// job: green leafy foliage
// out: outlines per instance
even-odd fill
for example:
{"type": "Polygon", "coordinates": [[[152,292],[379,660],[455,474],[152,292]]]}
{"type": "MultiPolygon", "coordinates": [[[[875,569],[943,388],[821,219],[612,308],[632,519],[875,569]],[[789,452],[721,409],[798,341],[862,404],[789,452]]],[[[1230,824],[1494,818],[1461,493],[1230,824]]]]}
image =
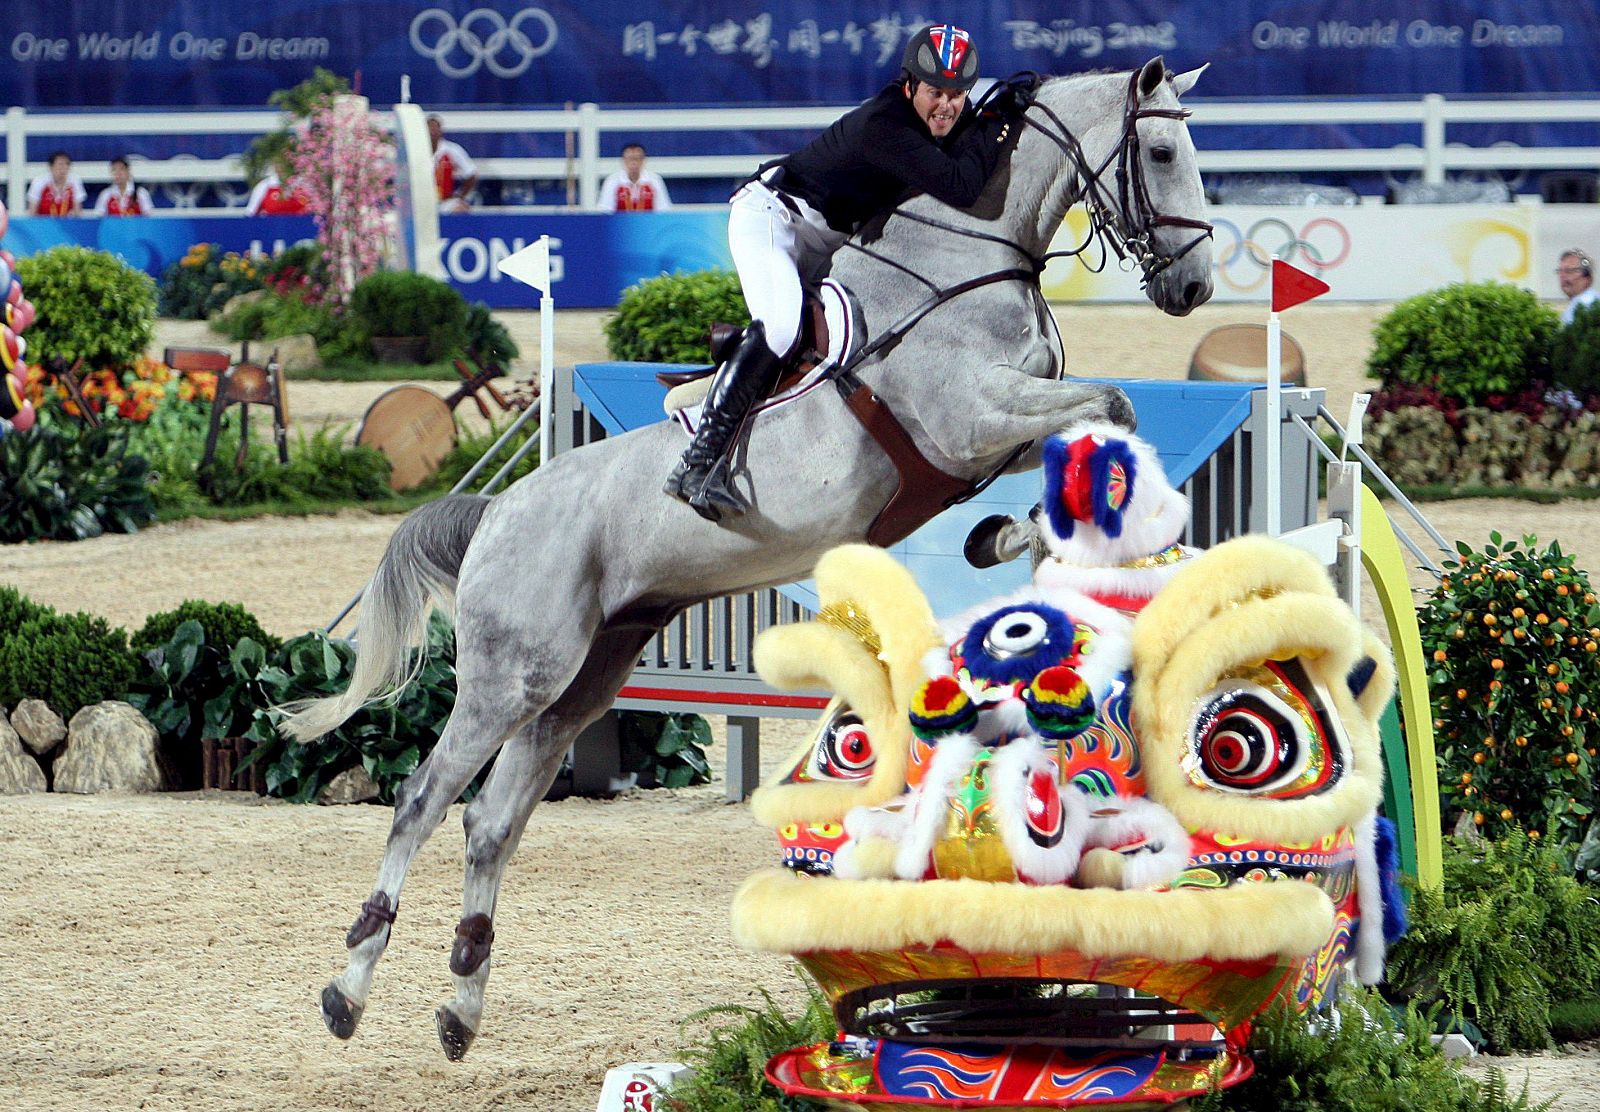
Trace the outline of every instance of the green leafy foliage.
{"type": "Polygon", "coordinates": [[[764,1078],[763,1070],[769,1058],[785,1049],[826,1041],[836,1036],[836,1022],[822,995],[809,986],[808,1006],[793,1020],[764,992],[765,1005],[759,1008],[730,1005],[703,1010],[685,1019],[685,1025],[706,1025],[707,1033],[679,1057],[694,1070],[690,1077],[671,1087],[659,1104],[669,1112],[806,1112],[824,1107],[816,1102],[784,1095],[764,1078]]]}
{"type": "Polygon", "coordinates": [[[466,341],[467,305],[461,295],[446,283],[420,274],[401,271],[380,271],[362,280],[352,292],[349,312],[352,319],[371,337],[426,337],[428,341],[428,358],[436,360],[461,351],[466,341]]]}
{"type": "Polygon", "coordinates": [[[15,629],[25,621],[51,613],[50,608],[34,602],[12,586],[0,585],[0,637],[6,631],[15,629]]]}
{"type": "Polygon", "coordinates": [[[1552,342],[1551,357],[1552,376],[1556,385],[1569,389],[1582,398],[1600,394],[1600,302],[1577,308],[1571,324],[1557,329],[1552,342]]]}
{"type": "Polygon", "coordinates": [[[1521,544],[1493,532],[1481,551],[1458,541],[1459,560],[1445,562],[1446,575],[1418,615],[1439,742],[1438,759],[1441,793],[1493,838],[1515,829],[1571,847],[1582,841],[1596,805],[1597,737],[1594,714],[1600,706],[1600,607],[1587,577],[1555,541],[1541,550],[1536,537],[1524,537],[1521,544]]]}
{"type": "Polygon", "coordinates": [[[190,320],[205,319],[222,308],[233,297],[262,288],[262,276],[259,259],[224,251],[219,244],[192,244],[184,257],[171,263],[163,273],[159,287],[159,308],[162,316],[190,320]]]}
{"type": "Polygon", "coordinates": [[[1359,990],[1348,993],[1332,1020],[1315,1022],[1279,1002],[1257,1020],[1247,1050],[1256,1064],[1256,1075],[1234,1088],[1195,1100],[1191,1112],[1373,1112],[1381,1108],[1410,1112],[1533,1112],[1551,1104],[1530,1105],[1525,1091],[1513,1097],[1497,1070],[1482,1084],[1458,1072],[1431,1043],[1432,1022],[1413,1008],[1395,1015],[1377,995],[1359,990]]]}
{"type": "Polygon", "coordinates": [[[637,774],[639,787],[677,788],[711,781],[711,772],[703,749],[713,743],[709,724],[700,715],[650,712],[622,712],[619,725],[622,770],[637,774]]]}
{"type": "Polygon", "coordinates": [[[1559,851],[1512,831],[1496,842],[1446,840],[1444,890],[1424,889],[1413,891],[1409,931],[1389,950],[1388,981],[1394,993],[1425,1005],[1442,1004],[1452,1016],[1475,1023],[1497,1052],[1542,1048],[1551,1042],[1551,996],[1569,1000],[1600,996],[1600,890],[1578,882],[1570,874],[1567,858],[1559,851]]]}
{"type": "Polygon", "coordinates": [[[36,607],[20,596],[0,602],[14,613],[23,616],[16,624],[0,625],[0,706],[13,707],[24,698],[39,698],[68,721],[82,707],[124,697],[135,671],[135,658],[129,649],[126,632],[110,626],[105,619],[85,613],[60,614],[49,608],[36,607]]]}
{"type": "Polygon", "coordinates": [[[1600,1039],[1600,999],[1560,1001],[1551,1004],[1551,1030],[1553,1038],[1559,1043],[1587,1041],[1600,1039]]]}
{"type": "Polygon", "coordinates": [[[129,431],[119,422],[92,428],[74,422],[50,423],[42,421],[34,429],[0,438],[0,544],[40,539],[77,540],[112,532],[132,533],[155,518],[156,510],[148,483],[149,461],[129,449],[129,431]]]}
{"type": "Polygon", "coordinates": [[[243,638],[249,637],[274,653],[281,645],[281,640],[265,632],[254,615],[242,606],[229,602],[218,603],[201,600],[187,600],[174,609],[152,614],[132,637],[130,643],[134,651],[141,653],[168,642],[182,624],[192,620],[199,623],[208,647],[221,651],[224,655],[243,638]]]}
{"type": "Polygon", "coordinates": [[[605,321],[604,330],[612,358],[622,360],[692,364],[709,362],[708,333],[714,323],[745,325],[751,320],[735,273],[723,270],[665,275],[636,283],[623,292],[616,314],[605,321]]]}
{"type": "Polygon", "coordinates": [[[485,302],[475,302],[468,309],[465,325],[466,335],[463,349],[474,355],[485,368],[495,364],[508,371],[512,361],[520,356],[520,348],[513,340],[506,326],[495,318],[485,302]]]}
{"type": "MultiPolygon", "coordinates": [[[[320,66],[315,68],[312,76],[294,86],[274,91],[268,98],[268,104],[285,112],[291,121],[307,119],[318,109],[338,95],[352,92],[349,83],[343,78],[320,66]]],[[[260,136],[247,148],[242,160],[246,178],[253,185],[274,169],[286,163],[294,141],[293,131],[286,126],[260,136]]]]}
{"type": "MultiPolygon", "coordinates": [[[[489,429],[481,432],[461,427],[457,444],[444,458],[430,484],[442,490],[452,489],[486,453],[510,425],[511,421],[491,420],[489,429]]],[[[468,489],[468,493],[480,490],[523,445],[533,440],[533,446],[496,490],[501,490],[539,467],[538,424],[530,420],[501,450],[500,454],[479,475],[468,489]]]]}
{"type": "Polygon", "coordinates": [[[17,260],[16,272],[38,314],[28,331],[29,361],[36,364],[59,358],[69,364],[82,357],[85,369],[119,368],[133,364],[149,344],[156,312],[155,284],[150,277],[109,253],[71,245],[63,245],[17,260]]]}
{"type": "MultiPolygon", "coordinates": [[[[339,773],[360,763],[378,785],[383,802],[393,803],[395,789],[433,748],[454,704],[455,684],[453,631],[442,615],[435,613],[429,621],[425,657],[415,680],[394,697],[365,706],[334,731],[305,745],[289,740],[276,733],[277,705],[342,693],[349,683],[355,658],[353,645],[318,632],[292,639],[269,661],[264,652],[234,653],[233,681],[253,707],[250,726],[241,732],[259,743],[248,763],[262,763],[269,793],[297,802],[310,802],[339,773]]],[[[462,796],[470,799],[488,770],[484,770],[462,796]]]]}
{"type": "Polygon", "coordinates": [[[1374,328],[1374,347],[1368,361],[1368,376],[1380,379],[1386,392],[1400,385],[1429,387],[1466,405],[1479,405],[1491,395],[1516,393],[1533,380],[1548,381],[1551,343],[1557,326],[1557,315],[1530,291],[1499,283],[1455,283],[1399,302],[1374,328]]]}

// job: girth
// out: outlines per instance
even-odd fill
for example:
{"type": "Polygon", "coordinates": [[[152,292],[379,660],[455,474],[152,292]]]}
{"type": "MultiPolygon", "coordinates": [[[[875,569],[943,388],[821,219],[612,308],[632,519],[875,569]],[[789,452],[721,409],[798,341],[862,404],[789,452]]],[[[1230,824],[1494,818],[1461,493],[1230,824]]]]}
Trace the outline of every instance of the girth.
{"type": "Polygon", "coordinates": [[[851,372],[844,372],[835,379],[847,407],[895,466],[899,480],[896,490],[869,527],[866,538],[873,546],[886,547],[904,539],[945,508],[962,500],[976,488],[976,483],[950,475],[929,462],[883,400],[851,372]]]}

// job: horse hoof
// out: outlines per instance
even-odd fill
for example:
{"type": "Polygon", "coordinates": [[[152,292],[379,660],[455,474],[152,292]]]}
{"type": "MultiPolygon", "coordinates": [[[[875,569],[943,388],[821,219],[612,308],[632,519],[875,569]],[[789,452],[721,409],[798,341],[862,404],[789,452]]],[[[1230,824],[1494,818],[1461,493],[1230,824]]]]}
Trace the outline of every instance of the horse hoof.
{"type": "Polygon", "coordinates": [[[323,991],[321,997],[321,1011],[323,1019],[330,1032],[336,1037],[342,1040],[349,1040],[353,1035],[363,1011],[362,1007],[348,998],[334,983],[330,983],[323,991]]]}
{"type": "Polygon", "coordinates": [[[436,1024],[441,1045],[448,1060],[453,1061],[461,1061],[475,1038],[475,1031],[468,1027],[445,1005],[441,1005],[436,1012],[436,1024]]]}

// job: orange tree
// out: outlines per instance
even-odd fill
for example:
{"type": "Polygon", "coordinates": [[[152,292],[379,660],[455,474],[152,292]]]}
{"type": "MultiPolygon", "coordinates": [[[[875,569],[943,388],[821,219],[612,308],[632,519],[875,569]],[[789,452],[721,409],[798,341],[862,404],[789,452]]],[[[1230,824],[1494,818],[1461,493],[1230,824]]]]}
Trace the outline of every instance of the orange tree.
{"type": "Polygon", "coordinates": [[[1424,652],[1430,663],[1430,690],[1440,744],[1438,765],[1442,793],[1490,837],[1514,829],[1573,848],[1582,841],[1596,804],[1599,732],[1593,715],[1600,706],[1600,608],[1587,576],[1555,542],[1540,550],[1536,537],[1524,537],[1521,545],[1493,533],[1480,552],[1458,541],[1459,560],[1446,562],[1442,582],[1419,612],[1424,652]]]}

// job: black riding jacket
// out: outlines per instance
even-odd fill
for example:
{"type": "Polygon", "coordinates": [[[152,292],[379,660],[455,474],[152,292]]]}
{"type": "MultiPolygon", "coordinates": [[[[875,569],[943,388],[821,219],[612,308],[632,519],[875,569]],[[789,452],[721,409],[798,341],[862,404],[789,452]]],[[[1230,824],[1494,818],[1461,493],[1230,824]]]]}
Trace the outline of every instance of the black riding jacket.
{"type": "Polygon", "coordinates": [[[975,202],[999,162],[1004,119],[988,115],[958,120],[957,129],[943,139],[935,139],[915,111],[901,84],[895,82],[833,123],[821,136],[787,158],[771,184],[810,203],[836,232],[854,233],[867,221],[888,210],[909,191],[924,192],[952,206],[966,208],[975,202]]]}

